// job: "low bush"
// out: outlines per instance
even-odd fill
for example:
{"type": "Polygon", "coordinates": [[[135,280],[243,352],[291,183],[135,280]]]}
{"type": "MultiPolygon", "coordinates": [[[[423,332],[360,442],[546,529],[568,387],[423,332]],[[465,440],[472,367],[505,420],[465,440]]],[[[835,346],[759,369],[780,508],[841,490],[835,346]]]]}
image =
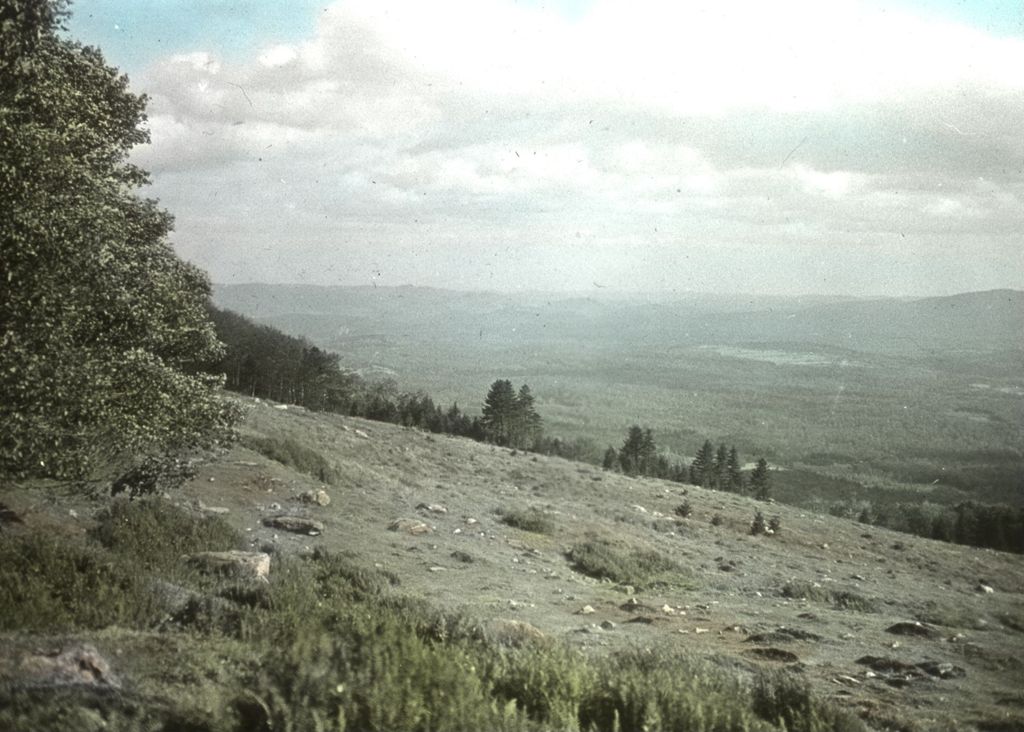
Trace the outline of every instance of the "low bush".
{"type": "Polygon", "coordinates": [[[97,516],[97,524],[90,532],[91,537],[113,552],[149,569],[167,569],[180,564],[182,555],[195,552],[237,549],[244,545],[241,535],[219,516],[198,516],[159,497],[131,501],[117,501],[97,516]]]}
{"type": "Polygon", "coordinates": [[[269,458],[311,476],[324,483],[335,484],[340,480],[340,472],[318,451],[309,447],[290,437],[261,437],[250,435],[243,435],[240,441],[244,446],[269,458]]]}
{"type": "Polygon", "coordinates": [[[878,612],[877,601],[852,591],[840,589],[830,589],[818,584],[794,580],[786,583],[782,588],[781,593],[783,597],[794,599],[830,603],[839,609],[868,613],[878,612]]]}
{"type": "Polygon", "coordinates": [[[755,681],[753,692],[753,710],[762,718],[789,732],[862,732],[866,729],[863,723],[850,713],[835,706],[824,703],[814,697],[805,681],[783,671],[761,673],[755,681]]]}
{"type": "Polygon", "coordinates": [[[159,619],[160,612],[146,577],[136,566],[111,557],[98,548],[85,546],[66,537],[36,535],[0,540],[0,631],[59,632],[80,629],[98,629],[114,625],[139,628],[147,627],[159,619]]]}
{"type": "Polygon", "coordinates": [[[676,584],[682,579],[683,570],[679,565],[656,551],[649,550],[612,542],[605,539],[593,538],[573,546],[568,553],[568,557],[577,571],[597,579],[607,579],[617,583],[643,587],[659,583],[676,584]]]}
{"type": "Polygon", "coordinates": [[[500,520],[506,525],[526,531],[544,534],[554,534],[556,527],[550,515],[534,507],[525,509],[519,509],[503,510],[499,512],[500,520]]]}

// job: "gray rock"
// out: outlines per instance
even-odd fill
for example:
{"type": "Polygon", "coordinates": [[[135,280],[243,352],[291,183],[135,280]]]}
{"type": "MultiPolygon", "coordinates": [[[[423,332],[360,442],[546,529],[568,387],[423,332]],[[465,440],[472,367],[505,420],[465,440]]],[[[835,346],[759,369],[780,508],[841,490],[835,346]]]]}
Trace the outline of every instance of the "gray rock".
{"type": "Polygon", "coordinates": [[[314,504],[323,507],[328,506],[331,502],[331,498],[327,491],[321,488],[316,490],[311,489],[300,494],[299,498],[303,503],[314,504]]]}
{"type": "Polygon", "coordinates": [[[225,551],[221,552],[201,552],[184,557],[189,563],[203,571],[216,574],[221,574],[246,579],[268,581],[270,566],[270,555],[262,552],[225,551]]]}
{"type": "Polygon", "coordinates": [[[89,644],[75,643],[52,653],[32,653],[23,657],[18,665],[18,675],[16,686],[23,688],[45,688],[83,686],[113,690],[121,688],[121,683],[111,669],[109,664],[96,648],[89,644]]]}
{"type": "Polygon", "coordinates": [[[942,679],[959,678],[966,676],[966,670],[950,663],[944,663],[932,661],[918,663],[916,666],[930,675],[942,679]]]}
{"type": "Polygon", "coordinates": [[[314,536],[322,534],[325,529],[324,524],[316,520],[295,516],[284,515],[265,518],[263,522],[265,526],[280,529],[286,531],[314,536]]]}
{"type": "Polygon", "coordinates": [[[388,529],[392,531],[407,533],[411,535],[419,535],[431,533],[432,529],[429,525],[420,520],[405,518],[400,518],[393,521],[389,524],[388,529]]]}
{"type": "Polygon", "coordinates": [[[917,621],[911,622],[898,622],[887,628],[886,632],[897,635],[922,637],[927,638],[937,638],[941,637],[941,632],[935,626],[917,621]]]}

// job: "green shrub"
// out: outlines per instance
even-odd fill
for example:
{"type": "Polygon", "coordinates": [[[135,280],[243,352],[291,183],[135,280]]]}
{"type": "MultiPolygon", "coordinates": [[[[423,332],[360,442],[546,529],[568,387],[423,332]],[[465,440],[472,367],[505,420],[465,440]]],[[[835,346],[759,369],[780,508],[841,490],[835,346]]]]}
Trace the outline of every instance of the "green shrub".
{"type": "Polygon", "coordinates": [[[140,628],[149,626],[159,619],[160,612],[144,574],[128,562],[123,562],[96,548],[85,546],[66,537],[32,535],[0,541],[0,631],[57,632],[78,629],[97,629],[115,625],[140,628]]]}
{"type": "Polygon", "coordinates": [[[679,565],[655,551],[611,542],[605,539],[593,538],[573,546],[568,553],[568,557],[577,571],[597,579],[608,579],[614,582],[642,587],[658,583],[671,584],[678,581],[683,570],[679,565]]]}
{"type": "Polygon", "coordinates": [[[753,710],[762,718],[789,732],[863,732],[867,729],[862,722],[851,714],[830,704],[823,703],[813,697],[807,683],[784,671],[762,673],[756,679],[753,691],[753,710]]]}
{"type": "Polygon", "coordinates": [[[154,569],[167,569],[180,564],[182,555],[195,552],[237,549],[244,545],[240,534],[221,518],[216,516],[197,516],[162,499],[148,498],[134,501],[118,501],[97,515],[97,524],[89,535],[108,549],[144,567],[154,569]]]}
{"type": "Polygon", "coordinates": [[[302,632],[288,645],[270,654],[248,695],[250,716],[261,716],[267,728],[277,730],[426,730],[515,729],[523,727],[523,720],[512,705],[496,705],[477,668],[478,661],[468,649],[457,644],[432,644],[420,638],[413,630],[386,612],[346,612],[342,632],[302,632]]]}
{"type": "Polygon", "coordinates": [[[595,661],[598,668],[597,681],[588,691],[580,706],[580,728],[606,731],[677,730],[681,732],[723,732],[727,730],[774,730],[754,713],[748,691],[722,669],[677,652],[652,652],[648,650],[629,650],[595,661]]]}
{"type": "Polygon", "coordinates": [[[525,509],[515,509],[499,511],[500,519],[506,525],[526,531],[544,534],[553,534],[556,528],[555,524],[549,515],[537,508],[533,507],[525,509]]]}
{"type": "Polygon", "coordinates": [[[291,437],[262,437],[247,435],[241,437],[241,442],[244,446],[269,458],[311,476],[324,483],[337,484],[340,479],[340,475],[336,468],[318,451],[303,444],[291,437]]]}

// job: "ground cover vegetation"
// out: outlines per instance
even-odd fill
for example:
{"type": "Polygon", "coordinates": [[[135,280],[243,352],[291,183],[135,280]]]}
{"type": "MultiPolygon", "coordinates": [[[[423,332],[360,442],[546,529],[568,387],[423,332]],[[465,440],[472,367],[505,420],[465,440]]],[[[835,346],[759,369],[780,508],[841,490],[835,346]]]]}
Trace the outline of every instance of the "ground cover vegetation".
{"type": "MultiPolygon", "coordinates": [[[[107,696],[86,687],[55,689],[0,687],[0,726],[6,729],[94,730],[105,729],[183,729],[224,732],[259,730],[453,730],[476,729],[543,730],[775,730],[863,730],[857,718],[817,699],[793,677],[765,672],[753,684],[740,682],[723,668],[679,652],[631,651],[594,659],[548,638],[507,646],[467,618],[448,616],[398,592],[394,576],[320,549],[305,558],[283,558],[267,584],[246,584],[193,572],[180,562],[182,550],[229,550],[242,544],[242,537],[219,517],[201,516],[158,497],[120,502],[100,514],[87,537],[25,536],[0,542],[0,632],[103,633],[123,647],[153,643],[154,664],[140,674],[132,688],[107,696]],[[192,598],[175,606],[174,594],[192,598]],[[204,676],[201,690],[189,681],[204,676]]],[[[626,562],[620,554],[594,563],[595,544],[573,550],[591,571],[624,573],[622,580],[667,567],[632,552],[626,562]]]]}

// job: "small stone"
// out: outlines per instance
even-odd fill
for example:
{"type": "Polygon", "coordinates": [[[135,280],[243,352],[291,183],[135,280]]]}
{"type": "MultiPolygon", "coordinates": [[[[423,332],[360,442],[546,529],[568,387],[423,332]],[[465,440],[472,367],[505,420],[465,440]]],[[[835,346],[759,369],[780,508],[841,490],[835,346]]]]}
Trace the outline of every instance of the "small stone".
{"type": "Polygon", "coordinates": [[[93,687],[120,688],[120,682],[112,672],[109,664],[93,645],[77,643],[49,654],[36,652],[21,658],[16,684],[24,688],[93,687]]]}
{"type": "Polygon", "coordinates": [[[431,513],[442,514],[447,514],[448,512],[447,508],[440,504],[433,504],[419,503],[416,508],[419,510],[424,510],[431,513]]]}
{"type": "Polygon", "coordinates": [[[710,629],[707,628],[695,627],[694,631],[696,635],[697,634],[702,634],[710,632],[710,629]]]}
{"type": "MultiPolygon", "coordinates": [[[[269,506],[269,510],[275,510],[273,511],[281,510],[281,506],[280,504],[276,502],[272,502],[269,506]]],[[[267,491],[271,490],[273,489],[270,489],[267,491]]]]}
{"type": "Polygon", "coordinates": [[[363,430],[359,429],[355,429],[354,434],[358,437],[364,439],[369,439],[369,435],[363,430]]]}
{"type": "Polygon", "coordinates": [[[577,614],[586,615],[592,614],[597,611],[590,605],[585,605],[579,610],[577,614]]]}
{"type": "Polygon", "coordinates": [[[985,594],[993,594],[995,591],[993,587],[984,583],[980,583],[976,589],[977,592],[985,594]]]}
{"type": "Polygon", "coordinates": [[[616,628],[616,624],[609,620],[604,620],[600,625],[601,628],[605,630],[613,630],[616,628]]]}
{"type": "Polygon", "coordinates": [[[436,566],[432,566],[428,568],[430,572],[442,572],[446,571],[446,567],[436,566]]]}
{"type": "Polygon", "coordinates": [[[661,609],[662,613],[666,615],[676,615],[676,610],[667,604],[664,604],[661,609]]]}

